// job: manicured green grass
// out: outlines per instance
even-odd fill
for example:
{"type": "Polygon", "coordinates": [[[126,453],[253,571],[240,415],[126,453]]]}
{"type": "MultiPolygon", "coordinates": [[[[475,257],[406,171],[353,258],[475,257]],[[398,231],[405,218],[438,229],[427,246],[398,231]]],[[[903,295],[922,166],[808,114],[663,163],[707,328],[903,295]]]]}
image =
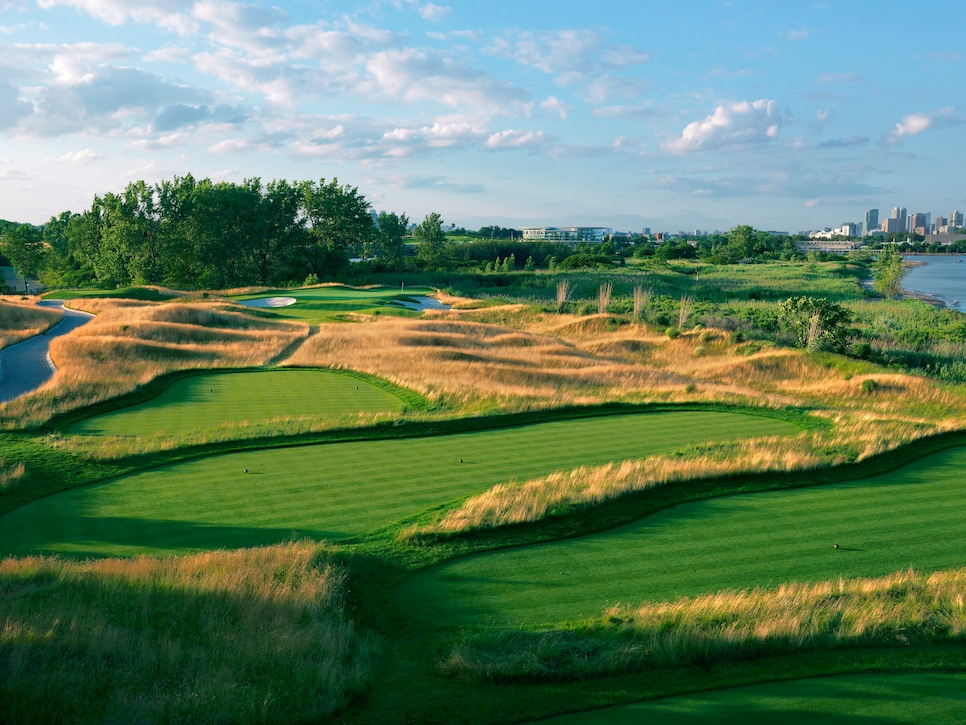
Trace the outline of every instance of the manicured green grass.
{"type": "Polygon", "coordinates": [[[394,307],[387,305],[391,300],[406,299],[411,296],[421,296],[434,294],[435,290],[428,288],[419,288],[383,287],[360,289],[338,286],[316,287],[318,288],[286,290],[239,296],[233,299],[238,301],[277,296],[291,297],[296,299],[296,303],[287,307],[267,308],[258,308],[259,314],[270,314],[281,318],[298,320],[312,323],[336,320],[347,313],[356,313],[410,315],[419,314],[398,306],[394,307]]]}
{"type": "Polygon", "coordinates": [[[966,673],[918,673],[914,674],[874,674],[813,678],[715,691],[581,713],[543,720],[541,725],[637,725],[641,723],[665,723],[669,725],[703,722],[720,724],[771,723],[854,723],[859,721],[896,724],[903,723],[960,723],[966,721],[966,673]]]}
{"type": "Polygon", "coordinates": [[[142,436],[147,435],[179,435],[201,430],[276,419],[306,416],[338,418],[348,415],[402,410],[404,403],[397,396],[355,376],[320,370],[272,370],[266,371],[211,374],[194,376],[177,381],[155,398],[144,403],[81,421],[70,428],[68,432],[86,435],[142,436]]]}
{"type": "Polygon", "coordinates": [[[403,610],[430,621],[464,625],[483,622],[537,624],[597,616],[609,605],[667,600],[721,590],[779,586],[782,582],[824,580],[839,577],[877,576],[911,567],[921,572],[966,565],[966,447],[937,453],[903,468],[875,478],[812,488],[724,497],[672,507],[633,524],[591,536],[477,555],[425,570],[403,583],[396,597],[403,610]]]}
{"type": "Polygon", "coordinates": [[[294,533],[319,539],[342,540],[511,479],[527,479],[560,470],[676,450],[695,443],[768,435],[789,435],[799,430],[793,424],[763,417],[729,413],[691,411],[620,415],[543,423],[513,428],[422,438],[353,442],[234,453],[176,464],[41,499],[11,512],[0,520],[0,553],[58,552],[79,555],[131,555],[139,553],[178,553],[201,549],[261,545],[287,539],[294,533]]]}

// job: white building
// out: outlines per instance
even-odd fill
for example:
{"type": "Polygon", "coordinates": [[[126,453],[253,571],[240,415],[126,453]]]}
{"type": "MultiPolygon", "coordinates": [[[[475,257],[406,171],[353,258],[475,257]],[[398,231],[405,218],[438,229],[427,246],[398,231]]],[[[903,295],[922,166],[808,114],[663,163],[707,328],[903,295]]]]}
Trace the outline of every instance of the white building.
{"type": "Polygon", "coordinates": [[[581,243],[602,244],[610,229],[601,227],[524,227],[521,229],[524,241],[537,242],[560,242],[574,244],[581,243]]]}

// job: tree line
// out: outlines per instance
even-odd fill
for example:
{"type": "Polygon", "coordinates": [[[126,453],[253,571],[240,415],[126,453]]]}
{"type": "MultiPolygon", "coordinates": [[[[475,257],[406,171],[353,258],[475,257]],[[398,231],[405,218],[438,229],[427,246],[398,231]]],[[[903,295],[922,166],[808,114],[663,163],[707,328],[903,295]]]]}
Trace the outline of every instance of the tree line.
{"type": "MultiPolygon", "coordinates": [[[[123,192],[96,196],[90,208],[81,213],[63,212],[40,227],[7,223],[0,229],[0,251],[20,273],[39,276],[50,286],[88,286],[109,287],[150,284],[187,288],[222,289],[253,284],[276,285],[337,276],[346,270],[352,257],[377,258],[386,270],[402,268],[409,223],[406,214],[384,213],[374,216],[369,201],[353,186],[338,183],[338,179],[294,182],[274,180],[264,185],[257,177],[239,183],[198,180],[190,174],[151,185],[143,181],[129,183],[123,192]]],[[[432,234],[432,223],[441,237],[439,214],[433,214],[420,225],[432,234]]]]}

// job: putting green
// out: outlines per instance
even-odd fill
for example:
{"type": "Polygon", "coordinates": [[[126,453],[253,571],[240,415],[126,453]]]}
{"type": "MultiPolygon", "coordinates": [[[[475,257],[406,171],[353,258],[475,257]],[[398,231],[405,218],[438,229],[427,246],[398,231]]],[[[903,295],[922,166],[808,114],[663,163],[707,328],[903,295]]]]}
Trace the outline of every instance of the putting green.
{"type": "Polygon", "coordinates": [[[70,432],[87,435],[115,435],[119,436],[174,435],[241,424],[271,421],[277,418],[322,417],[339,418],[367,413],[402,410],[404,403],[397,396],[357,377],[329,371],[289,370],[207,374],[180,379],[151,401],[79,422],[70,428],[70,432]]]}
{"type": "Polygon", "coordinates": [[[966,673],[919,673],[914,674],[869,674],[813,678],[721,690],[664,699],[541,720],[541,725],[636,725],[653,722],[674,725],[688,723],[744,724],[749,723],[841,723],[874,722],[894,724],[907,723],[966,723],[966,673]]]}
{"type": "Polygon", "coordinates": [[[277,317],[312,322],[333,321],[346,313],[356,312],[413,315],[419,314],[397,307],[386,306],[393,299],[406,299],[410,296],[423,296],[435,293],[434,289],[421,287],[417,288],[385,287],[362,289],[338,286],[327,286],[307,289],[285,290],[277,293],[271,292],[238,296],[233,300],[240,301],[281,295],[294,298],[296,302],[292,305],[284,307],[260,309],[277,317]]]}
{"type": "Polygon", "coordinates": [[[413,439],[398,439],[308,446],[236,453],[176,464],[37,500],[0,518],[0,552],[17,554],[58,552],[79,555],[130,555],[140,553],[179,553],[201,549],[260,545],[287,539],[293,534],[339,541],[511,479],[525,479],[564,469],[641,457],[701,442],[797,433],[798,427],[788,422],[737,413],[693,411],[620,415],[542,423],[522,427],[413,439]]]}
{"type": "Polygon", "coordinates": [[[729,496],[673,507],[632,524],[591,536],[489,553],[452,561],[416,574],[403,583],[395,596],[405,610],[428,620],[463,625],[480,622],[537,624],[595,616],[612,604],[666,600],[721,590],[776,586],[784,582],[825,580],[840,577],[878,576],[911,567],[921,572],[966,565],[966,447],[934,454],[896,471],[864,480],[812,488],[729,496]]]}

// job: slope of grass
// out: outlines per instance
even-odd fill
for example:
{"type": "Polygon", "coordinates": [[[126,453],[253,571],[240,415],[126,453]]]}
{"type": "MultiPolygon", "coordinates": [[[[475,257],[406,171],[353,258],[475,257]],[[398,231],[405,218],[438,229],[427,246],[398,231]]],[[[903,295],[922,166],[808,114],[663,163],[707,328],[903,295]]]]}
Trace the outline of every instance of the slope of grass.
{"type": "Polygon", "coordinates": [[[523,479],[581,465],[635,458],[709,441],[794,433],[798,427],[784,421],[740,414],[692,411],[610,416],[536,424],[522,427],[412,439],[368,441],[243,452],[172,465],[45,498],[22,507],[0,519],[0,551],[12,553],[61,552],[79,555],[128,555],[141,552],[174,553],[200,549],[257,545],[282,541],[293,533],[339,541],[514,478],[523,479]]]}
{"type": "Polygon", "coordinates": [[[405,405],[397,396],[358,377],[320,370],[273,370],[266,371],[200,375],[179,380],[151,401],[79,422],[68,430],[72,433],[87,435],[142,436],[175,436],[206,429],[230,427],[283,418],[324,417],[336,419],[368,413],[400,411],[405,405]]]}
{"type": "Polygon", "coordinates": [[[821,487],[719,498],[673,507],[621,528],[586,537],[477,555],[431,568],[408,579],[396,595],[401,608],[426,620],[463,625],[482,622],[539,624],[590,617],[615,604],[660,601],[717,590],[775,586],[783,582],[880,575],[910,567],[926,572],[966,564],[966,513],[965,448],[941,452],[883,476],[821,487]]]}
{"type": "Polygon", "coordinates": [[[966,673],[917,673],[913,674],[866,674],[804,679],[713,691],[579,713],[542,720],[542,725],[638,725],[642,723],[658,722],[673,725],[704,722],[724,725],[780,721],[788,723],[809,722],[843,723],[865,721],[891,724],[950,723],[966,721],[966,673]]]}

